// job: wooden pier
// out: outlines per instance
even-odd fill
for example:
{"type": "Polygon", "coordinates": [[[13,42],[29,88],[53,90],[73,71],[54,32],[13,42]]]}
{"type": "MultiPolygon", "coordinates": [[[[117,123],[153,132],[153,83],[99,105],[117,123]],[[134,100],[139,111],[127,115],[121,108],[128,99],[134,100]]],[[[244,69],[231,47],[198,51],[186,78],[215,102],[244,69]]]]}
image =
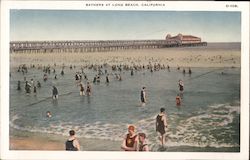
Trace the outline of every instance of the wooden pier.
{"type": "Polygon", "coordinates": [[[10,44],[10,53],[69,53],[98,52],[104,52],[121,50],[132,49],[164,48],[175,47],[187,47],[206,46],[207,44],[206,42],[190,43],[182,43],[178,41],[155,40],[106,40],[104,41],[11,41],[10,44]]]}

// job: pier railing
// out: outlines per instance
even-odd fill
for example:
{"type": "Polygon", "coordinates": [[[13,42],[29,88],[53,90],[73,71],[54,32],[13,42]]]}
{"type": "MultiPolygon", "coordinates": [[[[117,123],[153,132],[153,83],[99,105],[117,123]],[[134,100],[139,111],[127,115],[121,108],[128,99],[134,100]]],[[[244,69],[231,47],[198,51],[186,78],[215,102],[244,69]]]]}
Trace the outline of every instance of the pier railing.
{"type": "Polygon", "coordinates": [[[54,53],[71,52],[75,52],[79,53],[84,52],[93,52],[114,51],[116,50],[135,49],[160,48],[177,47],[186,47],[205,46],[208,44],[205,42],[182,44],[179,42],[168,42],[165,40],[109,40],[103,41],[99,40],[101,41],[11,41],[10,44],[10,53],[54,53]]]}

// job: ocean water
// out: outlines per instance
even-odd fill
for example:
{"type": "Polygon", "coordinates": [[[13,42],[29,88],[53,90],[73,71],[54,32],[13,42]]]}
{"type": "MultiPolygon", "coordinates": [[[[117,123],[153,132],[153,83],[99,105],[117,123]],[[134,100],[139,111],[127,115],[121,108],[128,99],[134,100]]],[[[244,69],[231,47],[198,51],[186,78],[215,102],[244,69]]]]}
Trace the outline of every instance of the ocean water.
{"type": "MultiPolygon", "coordinates": [[[[121,142],[127,130],[127,124],[135,124],[137,132],[146,132],[148,143],[150,147],[151,151],[159,151],[159,143],[155,129],[155,118],[162,106],[166,109],[168,125],[166,146],[173,147],[178,151],[178,147],[190,147],[197,151],[195,148],[206,148],[202,151],[211,151],[205,149],[212,147],[214,151],[228,151],[223,148],[233,148],[233,151],[239,152],[240,144],[240,68],[192,68],[192,75],[182,74],[182,68],[180,71],[175,68],[166,69],[158,71],[152,73],[148,70],[135,71],[133,76],[130,75],[130,71],[116,71],[112,72],[109,66],[107,69],[110,74],[110,84],[105,84],[105,75],[101,75],[101,80],[100,84],[92,84],[93,95],[89,96],[80,96],[78,87],[74,78],[75,72],[80,71],[79,66],[71,70],[67,65],[64,70],[66,75],[60,76],[61,67],[57,66],[56,69],[58,79],[54,81],[54,73],[49,74],[49,78],[47,82],[42,81],[43,71],[36,68],[30,68],[27,74],[23,75],[21,72],[16,72],[16,69],[12,70],[10,81],[10,127],[20,130],[31,132],[49,133],[57,135],[68,135],[69,129],[74,129],[79,137],[89,138],[98,140],[102,139],[121,142]],[[38,79],[41,83],[42,87],[37,90],[37,94],[26,95],[24,88],[24,76],[29,80],[33,78],[36,83],[38,79]],[[184,80],[184,92],[181,106],[177,107],[175,103],[175,98],[178,93],[178,79],[184,80]],[[146,91],[148,102],[145,107],[140,107],[140,91],[142,86],[146,86],[146,91]],[[59,97],[57,101],[51,98],[53,84],[57,87],[59,92],[59,97]],[[114,73],[120,73],[122,77],[122,81],[115,80],[114,73]],[[17,80],[21,80],[22,91],[17,90],[17,80]],[[46,111],[53,113],[51,118],[46,118],[46,111]]],[[[88,76],[89,80],[92,81],[97,72],[91,69],[85,69],[84,71],[88,76]]],[[[102,150],[109,151],[108,146],[102,150]]],[[[117,152],[121,149],[117,147],[117,152]]],[[[86,84],[85,79],[82,83],[86,84]]]]}

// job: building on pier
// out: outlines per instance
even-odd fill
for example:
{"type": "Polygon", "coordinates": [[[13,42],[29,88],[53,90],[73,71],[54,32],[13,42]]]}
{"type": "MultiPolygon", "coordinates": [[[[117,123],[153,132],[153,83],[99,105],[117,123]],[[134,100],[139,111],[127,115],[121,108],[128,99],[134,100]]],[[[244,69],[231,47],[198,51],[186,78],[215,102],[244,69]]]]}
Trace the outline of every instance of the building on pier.
{"type": "Polygon", "coordinates": [[[179,34],[175,36],[172,37],[169,33],[166,37],[166,39],[167,43],[172,44],[178,43],[179,45],[184,44],[188,44],[201,43],[201,38],[195,36],[189,35],[185,35],[179,34]]]}
{"type": "Polygon", "coordinates": [[[67,53],[98,52],[103,52],[120,50],[131,49],[139,49],[158,48],[181,47],[187,47],[204,46],[208,43],[201,41],[201,38],[189,35],[184,35],[180,34],[176,36],[172,37],[169,33],[165,40],[108,40],[86,41],[88,40],[82,41],[14,41],[10,42],[10,53],[67,53]]]}

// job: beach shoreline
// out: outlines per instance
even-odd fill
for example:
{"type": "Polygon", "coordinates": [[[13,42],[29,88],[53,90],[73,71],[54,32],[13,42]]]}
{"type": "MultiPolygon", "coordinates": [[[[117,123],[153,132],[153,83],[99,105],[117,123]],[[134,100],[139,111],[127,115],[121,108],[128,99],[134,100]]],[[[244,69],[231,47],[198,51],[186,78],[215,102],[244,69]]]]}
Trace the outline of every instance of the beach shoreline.
{"type": "MultiPolygon", "coordinates": [[[[12,128],[10,128],[11,131],[9,139],[10,139],[10,144],[9,149],[12,150],[28,150],[55,151],[64,151],[65,149],[65,141],[66,141],[68,137],[62,135],[58,135],[46,133],[32,132],[24,131],[12,128]]],[[[122,142],[96,139],[92,139],[79,137],[78,139],[80,143],[81,149],[81,151],[119,151],[121,143],[122,142]],[[106,145],[110,147],[111,148],[105,148],[106,145]]]]}
{"type": "Polygon", "coordinates": [[[128,50],[123,50],[108,52],[96,52],[74,53],[14,53],[10,54],[11,67],[17,67],[23,64],[46,65],[52,65],[56,64],[61,65],[63,64],[67,66],[70,65],[82,66],[83,65],[100,65],[104,64],[113,65],[128,65],[132,66],[134,64],[142,65],[155,64],[162,64],[166,66],[168,65],[171,67],[221,67],[241,67],[241,54],[240,48],[233,49],[229,48],[223,50],[216,48],[205,48],[199,47],[197,48],[193,47],[191,48],[171,48],[149,49],[142,49],[138,50],[134,49],[128,50]]]}
{"type": "MultiPolygon", "coordinates": [[[[18,135],[10,135],[10,145],[9,150],[16,151],[51,151],[65,151],[65,148],[64,143],[67,138],[68,137],[50,134],[34,133],[18,130],[12,128],[12,130],[15,130],[15,134],[19,134],[18,135]]],[[[79,138],[81,147],[81,151],[115,151],[119,152],[123,150],[120,149],[120,143],[122,142],[115,141],[99,140],[95,139],[79,138]],[[114,147],[108,148],[105,147],[106,145],[110,147],[110,145],[114,147]],[[109,145],[106,144],[109,143],[109,145]]],[[[201,147],[181,146],[167,146],[167,143],[165,148],[161,148],[159,144],[159,147],[158,152],[240,152],[240,147],[224,147],[220,148],[210,147],[209,146],[205,147],[201,147]]]]}

